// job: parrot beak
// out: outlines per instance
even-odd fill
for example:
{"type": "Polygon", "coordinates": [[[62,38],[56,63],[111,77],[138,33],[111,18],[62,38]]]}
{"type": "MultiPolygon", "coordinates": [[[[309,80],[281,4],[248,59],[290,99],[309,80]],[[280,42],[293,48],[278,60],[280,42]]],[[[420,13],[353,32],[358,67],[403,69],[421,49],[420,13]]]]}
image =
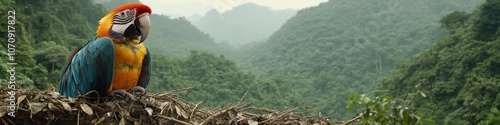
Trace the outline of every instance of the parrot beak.
{"type": "Polygon", "coordinates": [[[149,33],[150,27],[150,22],[149,13],[145,13],[140,15],[135,19],[133,24],[129,25],[124,32],[124,36],[131,38],[135,38],[140,39],[140,43],[142,43],[147,37],[149,33]]]}
{"type": "Polygon", "coordinates": [[[142,43],[148,36],[150,29],[150,16],[149,18],[150,14],[149,13],[145,13],[141,15],[135,20],[138,20],[139,24],[136,24],[138,29],[141,34],[140,42],[142,43]]]}

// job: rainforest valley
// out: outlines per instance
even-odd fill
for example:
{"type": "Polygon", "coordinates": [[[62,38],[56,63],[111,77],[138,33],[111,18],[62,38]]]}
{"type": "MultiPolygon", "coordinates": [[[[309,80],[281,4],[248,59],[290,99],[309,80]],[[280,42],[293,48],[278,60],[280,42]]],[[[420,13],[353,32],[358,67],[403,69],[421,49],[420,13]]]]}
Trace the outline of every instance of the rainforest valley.
{"type": "MultiPolygon", "coordinates": [[[[352,118],[363,112],[375,114],[366,117],[365,123],[398,124],[410,124],[417,120],[420,124],[453,125],[479,124],[483,125],[500,124],[500,0],[421,0],[417,1],[401,0],[330,0],[316,6],[298,10],[275,10],[251,3],[245,4],[223,13],[212,10],[199,18],[171,17],[152,13],[151,20],[152,27],[148,39],[144,42],[150,49],[153,54],[153,71],[148,91],[154,93],[193,87],[191,90],[179,92],[180,98],[192,102],[203,102],[200,107],[223,107],[229,103],[238,102],[245,95],[244,102],[251,102],[250,106],[279,110],[284,110],[299,107],[298,111],[311,116],[327,116],[333,121],[352,118]]],[[[114,7],[130,2],[140,2],[136,0],[113,0],[103,1],[81,0],[77,1],[59,0],[2,0],[0,8],[0,12],[4,13],[10,10],[16,10],[16,68],[17,86],[21,89],[47,90],[53,87],[58,88],[62,70],[70,52],[94,39],[99,19],[114,7]]],[[[9,70],[7,52],[1,52],[0,69],[4,71],[9,70]]],[[[9,76],[8,72],[0,72],[1,85],[6,87],[9,76]]],[[[7,50],[7,39],[1,38],[0,50],[7,50]]],[[[1,20],[0,26],[7,26],[9,22],[1,20]]],[[[7,19],[8,15],[2,14],[0,19],[7,19]]],[[[0,34],[7,34],[7,30],[0,30],[0,34]]]]}

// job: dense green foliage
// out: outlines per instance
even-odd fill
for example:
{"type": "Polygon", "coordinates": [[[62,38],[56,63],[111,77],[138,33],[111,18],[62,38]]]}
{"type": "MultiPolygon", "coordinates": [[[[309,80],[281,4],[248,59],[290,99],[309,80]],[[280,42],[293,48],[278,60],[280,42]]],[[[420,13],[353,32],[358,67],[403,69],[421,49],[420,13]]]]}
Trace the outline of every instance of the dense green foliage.
{"type": "MultiPolygon", "coordinates": [[[[102,6],[95,5],[90,1],[64,1],[42,0],[34,1],[30,0],[2,1],[1,12],[3,13],[11,10],[15,11],[16,29],[16,53],[15,57],[18,64],[16,67],[17,86],[23,88],[28,88],[35,87],[39,89],[46,89],[50,86],[57,85],[62,67],[66,59],[70,49],[83,45],[94,37],[97,21],[104,13],[102,6]]],[[[2,47],[7,49],[7,43],[6,39],[1,39],[2,47]]],[[[1,79],[8,78],[6,72],[0,72],[1,79]]],[[[6,68],[4,61],[7,58],[2,58],[2,68],[6,68]]],[[[6,26],[7,22],[2,20],[2,26],[6,26]]],[[[7,19],[7,15],[2,14],[2,19],[7,19]]],[[[1,34],[8,34],[3,29],[1,34]]]]}
{"type": "Polygon", "coordinates": [[[444,16],[440,21],[442,29],[443,28],[445,28],[449,30],[453,31],[454,28],[464,25],[470,16],[471,15],[466,12],[460,11],[456,11],[444,16]]]}
{"type": "Polygon", "coordinates": [[[498,28],[500,25],[500,1],[496,0],[487,0],[489,4],[485,4],[481,6],[481,10],[478,12],[477,16],[481,17],[480,18],[480,19],[474,22],[474,32],[475,30],[474,38],[477,40],[490,41],[495,40],[495,39],[498,35],[498,28]]]}
{"type": "Polygon", "coordinates": [[[214,38],[216,42],[226,42],[234,46],[240,46],[244,44],[260,40],[266,39],[273,33],[280,28],[283,23],[288,19],[292,17],[296,12],[296,10],[273,10],[268,7],[262,6],[252,3],[247,3],[235,7],[225,12],[221,13],[214,9],[207,12],[204,16],[199,18],[200,19],[191,20],[196,27],[205,32],[210,34],[214,38]]]}
{"type": "Polygon", "coordinates": [[[180,89],[190,87],[196,87],[180,95],[185,99],[194,102],[205,101],[201,106],[218,107],[222,107],[230,103],[238,102],[243,95],[248,92],[247,96],[245,97],[244,102],[251,102],[253,106],[265,107],[275,109],[285,109],[294,108],[289,106],[299,105],[293,93],[287,90],[282,86],[274,81],[259,78],[252,74],[243,72],[239,70],[234,62],[226,59],[222,56],[218,56],[205,52],[191,51],[190,56],[183,58],[175,58],[159,55],[155,56],[155,60],[151,86],[149,87],[151,92],[163,92],[169,90],[180,89]]]}
{"type": "Polygon", "coordinates": [[[481,1],[459,0],[426,0],[412,1],[390,0],[379,1],[367,0],[331,0],[318,6],[301,10],[270,37],[267,42],[247,46],[237,62],[243,69],[257,73],[263,76],[274,77],[286,80],[285,85],[294,91],[298,91],[304,101],[324,114],[331,116],[335,119],[353,115],[346,115],[347,96],[357,93],[366,93],[372,91],[377,82],[392,70],[398,62],[408,58],[428,47],[444,33],[439,26],[439,19],[447,13],[457,10],[470,10],[481,1]]]}
{"type": "MultiPolygon", "coordinates": [[[[371,124],[392,125],[416,125],[420,124],[422,120],[422,116],[418,116],[411,111],[406,105],[400,103],[396,103],[391,97],[382,97],[384,98],[377,97],[373,99],[369,97],[365,94],[360,95],[356,94],[349,97],[349,103],[348,110],[351,112],[354,106],[364,106],[363,110],[360,114],[364,117],[359,124],[368,124],[373,125],[371,124]],[[401,104],[397,107],[396,104],[401,104]]],[[[432,119],[424,119],[428,122],[432,122],[432,119]]]]}
{"type": "Polygon", "coordinates": [[[464,124],[498,124],[500,103],[500,94],[498,90],[500,87],[500,40],[499,23],[500,15],[498,14],[499,10],[500,1],[496,0],[487,0],[487,2],[480,6],[477,10],[470,14],[461,12],[454,12],[444,17],[441,22],[457,22],[456,18],[460,20],[454,28],[448,28],[449,33],[439,40],[434,46],[411,59],[400,64],[396,70],[379,85],[378,94],[390,95],[396,98],[407,98],[410,93],[420,91],[428,96],[415,98],[410,105],[417,112],[433,118],[437,124],[459,125],[464,124]],[[465,23],[462,24],[464,15],[471,15],[465,18],[465,23]]]}

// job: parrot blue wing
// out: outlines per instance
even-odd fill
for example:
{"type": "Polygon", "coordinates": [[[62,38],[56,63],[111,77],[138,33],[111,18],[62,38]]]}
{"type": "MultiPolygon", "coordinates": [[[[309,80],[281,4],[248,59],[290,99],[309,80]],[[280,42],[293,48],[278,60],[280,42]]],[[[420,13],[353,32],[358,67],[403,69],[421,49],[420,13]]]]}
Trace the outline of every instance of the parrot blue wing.
{"type": "Polygon", "coordinates": [[[66,65],[61,75],[59,92],[62,95],[74,98],[79,95],[83,95],[90,91],[94,90],[98,93],[93,93],[89,96],[104,96],[111,85],[114,71],[114,62],[115,50],[113,41],[109,38],[105,37],[89,42],[78,50],[73,53],[71,57],[67,60],[66,65]]]}
{"type": "Polygon", "coordinates": [[[151,53],[147,47],[146,48],[147,53],[142,63],[141,73],[139,78],[138,85],[139,86],[146,88],[148,86],[152,70],[152,62],[151,53]]]}

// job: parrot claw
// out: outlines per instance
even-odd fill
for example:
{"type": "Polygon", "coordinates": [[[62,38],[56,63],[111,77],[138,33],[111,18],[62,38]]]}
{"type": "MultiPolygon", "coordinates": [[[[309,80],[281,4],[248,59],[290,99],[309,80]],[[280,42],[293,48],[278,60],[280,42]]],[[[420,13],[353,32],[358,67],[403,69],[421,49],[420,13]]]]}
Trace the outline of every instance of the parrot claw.
{"type": "Polygon", "coordinates": [[[124,99],[129,100],[135,101],[136,100],[134,95],[133,95],[130,93],[126,91],[124,90],[126,89],[117,89],[119,90],[115,90],[111,91],[110,95],[112,96],[116,96],[124,99]]]}
{"type": "Polygon", "coordinates": [[[144,88],[140,86],[134,86],[136,87],[132,87],[129,91],[129,93],[132,93],[134,95],[139,95],[137,96],[141,97],[147,93],[145,88],[144,88]]]}

